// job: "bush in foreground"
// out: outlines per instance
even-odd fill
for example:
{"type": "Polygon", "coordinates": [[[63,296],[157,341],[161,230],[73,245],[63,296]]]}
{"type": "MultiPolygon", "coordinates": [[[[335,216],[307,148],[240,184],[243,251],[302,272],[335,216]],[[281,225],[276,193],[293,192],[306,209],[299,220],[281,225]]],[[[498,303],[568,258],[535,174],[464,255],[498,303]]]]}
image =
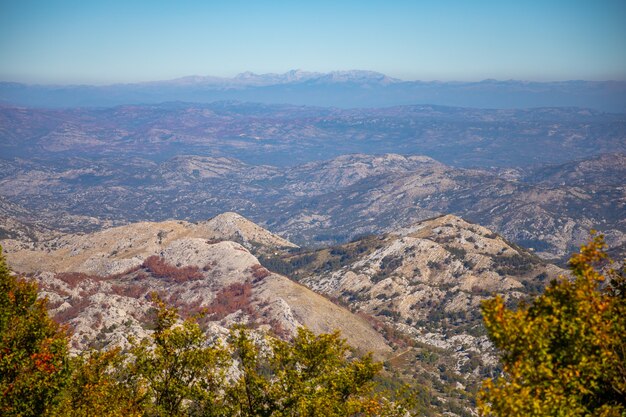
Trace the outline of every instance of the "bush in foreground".
{"type": "Polygon", "coordinates": [[[491,340],[500,352],[504,373],[498,379],[485,381],[479,396],[479,409],[483,415],[506,416],[626,416],[626,287],[623,274],[611,269],[605,250],[606,246],[601,236],[596,236],[569,260],[574,280],[563,277],[551,283],[530,305],[521,307],[514,311],[507,309],[503,299],[498,296],[483,303],[484,322],[491,340]]]}

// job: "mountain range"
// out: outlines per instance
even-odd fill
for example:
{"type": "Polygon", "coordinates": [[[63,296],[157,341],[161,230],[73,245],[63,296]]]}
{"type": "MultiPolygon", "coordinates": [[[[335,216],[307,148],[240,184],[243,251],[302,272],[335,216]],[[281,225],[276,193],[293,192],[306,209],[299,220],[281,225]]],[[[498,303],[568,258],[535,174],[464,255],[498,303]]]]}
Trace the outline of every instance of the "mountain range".
{"type": "Polygon", "coordinates": [[[177,155],[196,155],[237,158],[254,165],[265,164],[288,166],[355,153],[379,154],[392,153],[426,155],[453,166],[470,167],[525,167],[548,163],[562,163],[605,153],[626,152],[626,119],[623,114],[613,114],[578,108],[550,108],[506,110],[494,110],[433,106],[401,106],[385,108],[348,110],[287,105],[270,105],[236,102],[219,102],[208,104],[170,103],[163,104],[90,109],[38,109],[14,107],[0,107],[0,151],[4,159],[14,157],[51,160],[70,156],[94,159],[105,157],[139,157],[159,161],[177,155]]]}
{"type": "Polygon", "coordinates": [[[243,73],[231,78],[196,76],[164,81],[104,86],[46,86],[0,82],[0,242],[11,268],[37,284],[56,320],[70,326],[73,354],[92,348],[128,347],[130,339],[150,336],[154,293],[188,317],[200,317],[202,329],[210,339],[223,338],[234,325],[245,324],[259,337],[269,334],[287,340],[303,325],[320,334],[338,330],[359,353],[371,351],[385,366],[380,382],[396,388],[408,381],[419,393],[426,415],[475,416],[475,394],[482,380],[502,372],[481,320],[480,302],[497,294],[511,307],[527,301],[560,275],[569,255],[596,229],[604,235],[612,254],[619,262],[626,254],[626,82],[528,82],[487,80],[480,82],[407,82],[369,71],[306,72],[297,70],[282,74],[243,73]]]}
{"type": "Polygon", "coordinates": [[[499,81],[490,79],[474,82],[404,81],[371,71],[336,71],[328,73],[321,73],[293,70],[282,74],[257,74],[245,72],[231,78],[207,76],[190,76],[163,81],[96,86],[92,85],[32,85],[5,81],[0,83],[0,102],[40,107],[112,106],[123,104],[141,104],[179,101],[206,103],[221,100],[236,100],[267,103],[288,103],[300,105],[354,108],[420,104],[486,108],[520,108],[564,106],[571,107],[588,107],[603,111],[626,112],[626,81],[587,81],[577,80],[553,82],[520,81],[514,80],[499,81]]]}

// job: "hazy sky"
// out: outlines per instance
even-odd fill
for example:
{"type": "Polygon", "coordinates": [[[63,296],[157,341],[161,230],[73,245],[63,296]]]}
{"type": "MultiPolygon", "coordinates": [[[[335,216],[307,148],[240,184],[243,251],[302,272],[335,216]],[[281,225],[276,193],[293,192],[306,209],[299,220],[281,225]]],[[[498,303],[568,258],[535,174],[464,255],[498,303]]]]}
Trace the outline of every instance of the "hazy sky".
{"type": "Polygon", "coordinates": [[[626,0],[598,0],[536,1],[532,0],[400,1],[260,1],[109,0],[105,1],[0,0],[0,80],[45,83],[103,83],[157,80],[190,75],[232,76],[240,72],[282,72],[298,68],[311,71],[366,69],[382,72],[402,79],[443,80],[517,79],[536,80],[596,79],[626,79],[626,0]]]}

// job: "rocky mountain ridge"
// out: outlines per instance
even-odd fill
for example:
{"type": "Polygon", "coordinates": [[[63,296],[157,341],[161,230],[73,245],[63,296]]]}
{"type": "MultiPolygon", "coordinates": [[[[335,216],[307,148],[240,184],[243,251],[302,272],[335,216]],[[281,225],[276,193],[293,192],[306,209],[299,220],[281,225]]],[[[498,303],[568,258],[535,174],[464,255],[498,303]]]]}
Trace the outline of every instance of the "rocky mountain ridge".
{"type": "Polygon", "coordinates": [[[287,273],[318,292],[339,300],[357,311],[365,313],[392,324],[401,332],[405,332],[421,342],[430,343],[429,338],[443,341],[457,339],[458,345],[453,342],[441,342],[442,346],[458,351],[463,342],[475,346],[480,345],[482,323],[479,311],[480,301],[497,294],[512,302],[525,298],[529,294],[537,292],[551,280],[564,272],[559,267],[546,263],[526,250],[511,244],[485,227],[467,222],[456,216],[445,215],[417,223],[385,235],[364,237],[345,244],[317,250],[286,254],[276,258],[260,258],[270,268],[287,273]]]}
{"type": "Polygon", "coordinates": [[[262,254],[264,250],[271,251],[298,248],[294,244],[260,227],[236,213],[226,212],[206,221],[195,224],[183,221],[147,222],[136,223],[107,229],[90,234],[64,235],[51,239],[26,243],[13,239],[3,241],[4,249],[13,268],[26,273],[45,271],[56,273],[69,272],[79,272],[91,275],[103,276],[114,275],[139,266],[148,256],[163,255],[164,247],[184,239],[203,239],[209,242],[232,241],[250,249],[257,248],[262,254]]]}
{"type": "Polygon", "coordinates": [[[127,345],[129,337],[142,337],[150,333],[145,325],[151,306],[149,294],[158,292],[163,299],[190,314],[208,308],[207,325],[220,332],[234,323],[256,323],[281,335],[293,334],[298,326],[304,325],[318,333],[339,330],[356,348],[382,355],[391,350],[387,344],[368,322],[283,276],[272,273],[260,265],[258,259],[243,246],[228,239],[237,238],[245,245],[271,251],[297,248],[296,246],[266,231],[234,213],[226,213],[196,225],[180,221],[132,224],[85,235],[67,235],[27,248],[14,241],[2,241],[8,262],[14,270],[28,274],[36,280],[51,304],[51,312],[74,328],[73,345],[75,349],[84,349],[95,342],[105,347],[111,344],[127,345]]]}
{"type": "Polygon", "coordinates": [[[167,86],[168,85],[192,85],[211,86],[221,88],[238,88],[268,86],[281,84],[312,83],[389,83],[403,82],[395,78],[389,77],[384,74],[372,71],[357,70],[339,71],[334,71],[327,73],[304,71],[299,69],[295,69],[282,73],[275,73],[257,74],[249,71],[240,73],[231,78],[224,77],[202,76],[189,76],[175,79],[145,83],[143,84],[167,86]]]}

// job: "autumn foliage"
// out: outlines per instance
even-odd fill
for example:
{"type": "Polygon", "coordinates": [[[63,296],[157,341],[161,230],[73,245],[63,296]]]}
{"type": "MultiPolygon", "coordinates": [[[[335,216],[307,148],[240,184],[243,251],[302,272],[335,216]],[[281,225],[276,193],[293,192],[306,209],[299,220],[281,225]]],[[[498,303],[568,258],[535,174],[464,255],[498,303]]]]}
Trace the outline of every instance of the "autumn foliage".
{"type": "MultiPolygon", "coordinates": [[[[149,338],[134,341],[128,350],[88,351],[72,358],[68,353],[68,336],[65,330],[48,317],[45,300],[38,299],[36,286],[11,274],[0,255],[0,416],[189,416],[407,416],[407,409],[376,390],[376,378],[382,367],[369,356],[357,356],[337,333],[317,335],[302,328],[289,342],[243,328],[233,328],[228,338],[209,341],[194,316],[182,319],[177,311],[155,297],[154,331],[149,338]]],[[[478,397],[478,409],[485,416],[624,416],[626,411],[626,281],[623,274],[611,269],[602,238],[597,236],[569,261],[573,277],[556,280],[530,304],[510,310],[502,298],[496,297],[483,303],[484,320],[490,338],[500,353],[503,374],[486,381],[478,397]]],[[[206,312],[212,319],[223,318],[238,310],[252,315],[252,281],[230,284],[218,293],[206,312]]],[[[203,276],[199,270],[171,266],[158,257],[151,257],[142,266],[155,276],[184,282],[203,276]]]]}
{"type": "MultiPolygon", "coordinates": [[[[228,339],[209,342],[194,316],[182,320],[177,310],[168,306],[155,295],[154,331],[149,338],[133,341],[128,350],[88,351],[71,358],[68,353],[68,336],[61,327],[48,317],[44,300],[38,300],[36,286],[11,275],[0,256],[0,416],[236,416],[244,417],[261,416],[406,416],[406,410],[375,391],[375,377],[382,367],[369,356],[357,357],[338,333],[317,335],[301,328],[291,342],[287,342],[243,328],[234,328],[228,339]]],[[[222,317],[234,311],[250,309],[252,286],[250,282],[232,284],[220,291],[208,310],[213,316],[222,317]]],[[[172,268],[156,257],[143,266],[155,274],[171,277],[172,268]]],[[[195,276],[192,269],[179,276],[195,276]]]]}
{"type": "Polygon", "coordinates": [[[154,255],[149,257],[143,262],[142,267],[148,270],[153,276],[173,281],[177,283],[183,283],[189,281],[199,280],[203,279],[203,275],[200,269],[194,266],[187,266],[180,268],[169,264],[159,256],[154,255]]]}
{"type": "Polygon", "coordinates": [[[226,287],[219,291],[210,306],[206,308],[206,313],[213,319],[220,320],[230,314],[240,310],[250,315],[255,315],[251,305],[252,297],[252,286],[250,282],[246,282],[244,283],[234,283],[226,287]]]}
{"type": "Polygon", "coordinates": [[[490,338],[500,352],[504,373],[494,380],[487,380],[479,396],[479,408],[483,415],[506,416],[626,416],[626,287],[623,275],[612,269],[605,252],[605,244],[601,236],[595,237],[569,260],[573,279],[562,277],[547,287],[544,293],[527,306],[523,306],[514,311],[506,308],[503,298],[497,297],[483,304],[484,321],[490,338]]]}
{"type": "Polygon", "coordinates": [[[3,257],[0,252],[0,415],[42,416],[56,404],[69,372],[67,360],[68,341],[64,329],[48,317],[45,300],[37,299],[37,289],[35,284],[29,283],[10,274],[3,257]]]}
{"type": "Polygon", "coordinates": [[[253,265],[250,269],[252,271],[252,275],[256,283],[257,282],[271,275],[271,272],[261,265],[259,264],[255,264],[257,265],[253,265]]]}

